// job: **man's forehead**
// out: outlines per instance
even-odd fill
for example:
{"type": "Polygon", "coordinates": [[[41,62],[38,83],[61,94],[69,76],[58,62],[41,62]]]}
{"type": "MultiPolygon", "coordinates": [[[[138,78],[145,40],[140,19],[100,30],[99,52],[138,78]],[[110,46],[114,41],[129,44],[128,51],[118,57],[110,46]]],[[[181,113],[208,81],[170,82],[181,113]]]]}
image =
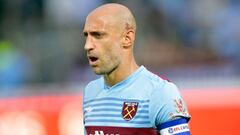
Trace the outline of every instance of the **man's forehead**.
{"type": "Polygon", "coordinates": [[[94,29],[111,30],[109,29],[113,30],[119,27],[119,17],[115,15],[117,14],[107,12],[106,10],[102,10],[98,11],[99,10],[95,11],[92,11],[94,12],[90,13],[86,19],[85,26],[86,29],[85,30],[90,29],[94,29]]]}
{"type": "Polygon", "coordinates": [[[88,17],[86,20],[84,28],[84,31],[100,30],[104,30],[108,29],[111,25],[111,24],[108,20],[103,17],[88,17]]]}
{"type": "Polygon", "coordinates": [[[122,5],[118,4],[108,4],[101,6],[92,11],[88,16],[86,20],[84,31],[95,29],[102,29],[107,31],[112,30],[115,32],[117,31],[119,32],[125,30],[123,29],[133,28],[135,31],[136,27],[135,20],[130,11],[128,8],[122,5]]]}

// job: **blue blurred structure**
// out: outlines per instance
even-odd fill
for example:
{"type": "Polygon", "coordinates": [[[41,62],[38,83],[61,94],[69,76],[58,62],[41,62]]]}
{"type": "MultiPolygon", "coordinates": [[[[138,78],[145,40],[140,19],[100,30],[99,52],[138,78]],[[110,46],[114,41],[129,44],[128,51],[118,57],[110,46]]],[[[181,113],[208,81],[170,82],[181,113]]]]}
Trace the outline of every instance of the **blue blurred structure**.
{"type": "Polygon", "coordinates": [[[30,72],[30,66],[28,62],[26,57],[11,44],[11,42],[7,41],[0,41],[0,93],[7,93],[7,92],[11,93],[11,90],[18,87],[22,86],[25,82],[27,78],[27,76],[30,72]]]}
{"type": "Polygon", "coordinates": [[[235,0],[230,0],[224,9],[216,14],[216,19],[215,17],[216,22],[214,26],[213,25],[212,38],[213,45],[216,51],[221,58],[226,59],[231,63],[235,65],[238,70],[240,69],[240,24],[240,19],[239,15],[240,13],[240,2],[235,0]]]}

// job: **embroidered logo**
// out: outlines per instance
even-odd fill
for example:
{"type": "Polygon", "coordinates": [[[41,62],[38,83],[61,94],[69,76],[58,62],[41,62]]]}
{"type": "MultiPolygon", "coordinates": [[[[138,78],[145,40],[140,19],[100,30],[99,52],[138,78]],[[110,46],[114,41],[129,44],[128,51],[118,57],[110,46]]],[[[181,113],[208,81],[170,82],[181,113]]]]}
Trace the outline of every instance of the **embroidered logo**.
{"type": "Polygon", "coordinates": [[[183,99],[177,99],[179,100],[175,99],[174,102],[175,102],[176,112],[179,113],[186,114],[187,113],[186,108],[182,100],[183,99]]]}
{"type": "Polygon", "coordinates": [[[138,107],[138,102],[125,102],[123,103],[122,112],[122,116],[124,120],[129,121],[132,119],[133,119],[133,118],[136,114],[138,107]]]}
{"type": "Polygon", "coordinates": [[[87,107],[84,112],[86,114],[87,113],[91,113],[93,109],[92,107],[87,107]]]}

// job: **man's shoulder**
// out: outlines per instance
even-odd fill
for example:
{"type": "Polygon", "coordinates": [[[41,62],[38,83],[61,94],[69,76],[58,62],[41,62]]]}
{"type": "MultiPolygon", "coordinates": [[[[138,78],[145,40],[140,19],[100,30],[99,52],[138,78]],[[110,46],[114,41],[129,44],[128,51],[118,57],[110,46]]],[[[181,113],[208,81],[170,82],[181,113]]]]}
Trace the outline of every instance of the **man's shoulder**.
{"type": "Polygon", "coordinates": [[[145,73],[150,79],[155,80],[159,80],[171,82],[167,77],[163,75],[159,75],[158,73],[155,73],[147,69],[146,68],[145,73]]]}
{"type": "Polygon", "coordinates": [[[167,79],[165,78],[167,77],[163,77],[156,74],[148,70],[146,70],[144,74],[144,78],[143,76],[144,81],[152,84],[153,85],[157,86],[161,86],[166,83],[171,82],[167,79]]]}
{"type": "Polygon", "coordinates": [[[98,88],[102,86],[103,86],[103,78],[101,77],[99,78],[91,81],[85,86],[85,90],[88,89],[93,89],[98,88]]]}
{"type": "Polygon", "coordinates": [[[85,87],[83,92],[84,96],[84,99],[90,99],[95,97],[99,92],[103,86],[103,83],[102,78],[100,78],[89,82],[85,87]]]}
{"type": "Polygon", "coordinates": [[[152,92],[154,92],[158,91],[162,93],[168,92],[167,93],[171,92],[175,93],[178,88],[177,87],[177,86],[166,77],[164,76],[158,75],[148,70],[146,70],[143,78],[142,78],[144,82],[143,84],[147,85],[149,88],[149,86],[152,87],[152,92]]]}

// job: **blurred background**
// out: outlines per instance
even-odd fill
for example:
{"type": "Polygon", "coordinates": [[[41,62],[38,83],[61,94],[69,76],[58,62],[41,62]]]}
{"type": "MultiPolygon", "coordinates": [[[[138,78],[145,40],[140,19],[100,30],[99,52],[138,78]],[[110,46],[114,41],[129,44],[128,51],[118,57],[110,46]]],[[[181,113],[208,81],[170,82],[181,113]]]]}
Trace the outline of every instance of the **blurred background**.
{"type": "Polygon", "coordinates": [[[173,1],[167,0],[134,0],[130,1],[124,0],[6,0],[0,0],[0,135],[14,135],[21,131],[21,135],[71,135],[82,134],[81,111],[81,93],[84,87],[89,81],[98,77],[91,70],[88,64],[83,47],[85,42],[82,33],[86,16],[93,9],[105,3],[114,2],[123,4],[130,8],[137,21],[137,35],[135,49],[135,56],[139,65],[143,65],[154,73],[167,77],[179,87],[188,105],[192,116],[191,127],[194,134],[222,134],[226,135],[237,134],[235,121],[240,121],[238,114],[240,113],[240,101],[238,97],[240,91],[240,0],[177,0],[173,1]],[[201,131],[200,126],[210,121],[208,129],[201,131]],[[67,124],[67,131],[63,131],[66,121],[72,124],[67,124]],[[221,122],[227,120],[228,126],[221,122]],[[14,125],[16,130],[9,129],[14,125]],[[222,127],[222,131],[216,128],[222,127]]]}

